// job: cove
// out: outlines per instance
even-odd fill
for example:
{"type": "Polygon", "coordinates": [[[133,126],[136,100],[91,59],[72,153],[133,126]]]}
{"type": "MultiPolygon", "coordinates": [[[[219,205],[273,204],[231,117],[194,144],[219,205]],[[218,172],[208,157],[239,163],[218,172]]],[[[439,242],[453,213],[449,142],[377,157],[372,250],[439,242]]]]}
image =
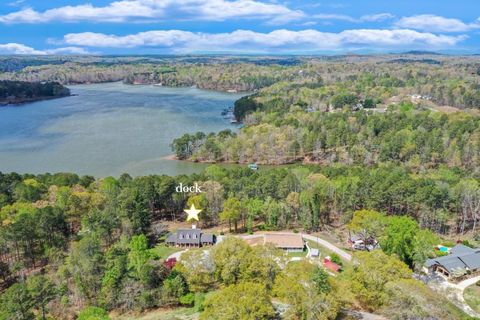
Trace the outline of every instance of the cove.
{"type": "Polygon", "coordinates": [[[236,131],[236,128],[220,115],[224,108],[231,107],[242,95],[201,90],[196,88],[174,88],[145,85],[134,86],[121,83],[96,84],[70,86],[73,96],[52,100],[41,101],[17,106],[0,107],[0,172],[37,173],[73,172],[81,175],[86,174],[102,177],[111,175],[116,176],[126,172],[133,176],[153,174],[166,174],[170,175],[187,174],[201,171],[208,165],[166,159],[172,152],[169,146],[173,139],[187,133],[202,131],[206,133],[218,131],[229,128],[236,131]]]}

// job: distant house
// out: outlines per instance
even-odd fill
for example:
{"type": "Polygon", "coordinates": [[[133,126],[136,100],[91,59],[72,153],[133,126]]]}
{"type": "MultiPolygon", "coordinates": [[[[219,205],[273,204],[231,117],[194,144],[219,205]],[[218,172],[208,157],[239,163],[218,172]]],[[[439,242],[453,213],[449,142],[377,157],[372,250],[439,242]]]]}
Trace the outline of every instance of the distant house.
{"type": "Polygon", "coordinates": [[[458,244],[451,249],[449,255],[431,259],[428,259],[425,263],[426,271],[436,273],[444,276],[450,279],[457,278],[466,275],[480,272],[480,248],[474,249],[461,244],[458,244]]]}
{"type": "Polygon", "coordinates": [[[348,242],[352,250],[362,250],[371,251],[380,247],[378,242],[374,237],[370,236],[366,236],[361,233],[357,233],[359,234],[351,234],[349,237],[348,242]]]}
{"type": "Polygon", "coordinates": [[[418,100],[422,98],[423,97],[419,94],[412,94],[411,96],[412,100],[418,100]]]}
{"type": "Polygon", "coordinates": [[[302,252],[305,245],[301,234],[264,234],[264,243],[272,243],[276,247],[284,250],[288,252],[302,252]]]}
{"type": "Polygon", "coordinates": [[[176,233],[170,233],[167,238],[165,242],[169,245],[180,247],[200,247],[215,244],[216,240],[215,234],[203,233],[201,229],[191,228],[193,229],[178,229],[176,233]]]}

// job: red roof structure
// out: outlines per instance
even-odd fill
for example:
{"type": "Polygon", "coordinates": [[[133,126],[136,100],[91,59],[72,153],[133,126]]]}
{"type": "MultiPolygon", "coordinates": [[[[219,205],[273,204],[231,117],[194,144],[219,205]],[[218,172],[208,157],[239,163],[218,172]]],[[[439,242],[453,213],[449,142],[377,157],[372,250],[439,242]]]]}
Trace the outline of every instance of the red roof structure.
{"type": "Polygon", "coordinates": [[[323,262],[324,267],[331,271],[335,272],[339,272],[341,268],[341,266],[333,262],[326,258],[325,258],[323,262]]]}

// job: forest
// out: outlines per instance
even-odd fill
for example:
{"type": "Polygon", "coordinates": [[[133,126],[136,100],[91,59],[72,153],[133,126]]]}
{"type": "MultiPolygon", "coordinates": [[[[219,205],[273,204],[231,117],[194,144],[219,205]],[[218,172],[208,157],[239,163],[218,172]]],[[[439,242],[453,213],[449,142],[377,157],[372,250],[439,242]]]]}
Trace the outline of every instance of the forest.
{"type": "MultiPolygon", "coordinates": [[[[108,320],[108,312],[136,312],[161,307],[190,307],[200,313],[202,319],[233,319],[249,305],[260,319],[273,319],[277,311],[272,302],[278,300],[291,305],[285,318],[292,319],[315,314],[323,319],[334,319],[343,308],[357,308],[398,317],[435,315],[436,319],[468,319],[461,311],[434,293],[419,281],[411,279],[412,270],[420,268],[425,260],[439,253],[432,249],[438,243],[450,244],[461,235],[472,247],[480,242],[478,230],[480,194],[478,174],[458,168],[439,167],[417,172],[408,167],[389,164],[366,166],[336,164],[329,166],[308,165],[257,171],[246,168],[228,169],[215,165],[208,167],[204,173],[178,177],[162,176],[131,177],[127,174],[99,179],[67,173],[34,175],[4,174],[0,175],[0,241],[2,249],[0,256],[0,283],[4,291],[0,299],[0,319],[69,318],[89,319],[89,313],[108,320]],[[366,230],[380,239],[383,250],[356,254],[356,258],[363,262],[357,266],[346,265],[341,277],[333,277],[308,262],[281,264],[284,254],[268,246],[251,247],[239,239],[229,238],[214,248],[209,260],[201,260],[202,251],[192,250],[173,268],[165,262],[163,242],[168,231],[168,221],[184,220],[183,208],[192,203],[204,209],[199,227],[224,226],[225,234],[263,230],[303,230],[310,232],[348,226],[352,230],[366,230]],[[187,194],[174,192],[179,182],[188,185],[195,182],[201,186],[203,194],[187,194]],[[297,286],[299,277],[313,284],[307,287],[297,286]],[[241,303],[233,303],[240,291],[245,298],[241,303]],[[404,308],[407,303],[416,305],[414,309],[404,308]],[[319,305],[325,306],[318,310],[310,309],[319,305]]],[[[245,315],[244,319],[256,319],[245,315]]]]}
{"type": "Polygon", "coordinates": [[[0,80],[0,105],[5,104],[14,104],[34,101],[62,97],[70,95],[70,90],[57,82],[47,82],[43,83],[39,82],[12,81],[6,80],[0,80]]]}
{"type": "Polygon", "coordinates": [[[52,92],[67,84],[121,81],[130,84],[152,84],[170,86],[195,86],[205,89],[246,92],[235,104],[234,115],[244,126],[215,133],[191,132],[172,141],[171,147],[178,159],[213,163],[201,173],[177,176],[155,175],[132,177],[127,172],[117,177],[78,176],[74,173],[37,174],[0,173],[0,319],[77,319],[86,320],[131,319],[156,310],[179,310],[196,319],[232,320],[241,319],[337,319],[355,311],[370,312],[391,319],[472,319],[446,297],[417,279],[426,260],[444,254],[434,248],[438,245],[453,247],[459,240],[467,247],[480,247],[480,127],[478,111],[480,104],[480,60],[476,57],[413,54],[323,57],[163,57],[159,56],[62,58],[42,57],[31,60],[7,57],[0,80],[56,83],[52,92]],[[292,233],[345,235],[357,232],[378,239],[381,250],[352,252],[352,262],[332,255],[343,271],[334,275],[308,260],[289,262],[291,256],[269,245],[251,246],[235,235],[287,230],[292,233]],[[186,217],[183,210],[193,204],[203,210],[198,227],[226,237],[208,250],[188,250],[176,264],[166,258],[178,249],[165,245],[166,235],[181,226],[186,217]],[[179,185],[199,185],[203,193],[178,193],[175,189],[179,185]],[[248,169],[247,163],[259,163],[260,170],[248,169]],[[227,167],[222,162],[238,163],[227,167]]]}
{"type": "Polygon", "coordinates": [[[297,105],[285,110],[280,107],[272,112],[270,108],[250,114],[251,123],[245,126],[240,132],[224,131],[214,134],[187,134],[174,140],[171,147],[178,158],[196,161],[272,164],[284,164],[297,162],[323,164],[365,165],[369,166],[381,163],[402,163],[418,171],[443,165],[473,170],[478,173],[480,165],[480,116],[461,112],[448,114],[420,108],[409,102],[398,105],[393,105],[384,112],[373,112],[368,109],[358,111],[324,112],[307,112],[297,105]]]}
{"type": "Polygon", "coordinates": [[[36,82],[41,81],[54,81],[66,85],[71,84],[122,81],[131,84],[153,84],[169,86],[195,86],[199,88],[223,91],[252,92],[260,91],[259,102],[273,104],[278,103],[289,105],[304,105],[316,110],[325,110],[332,104],[340,106],[345,102],[367,102],[366,105],[389,104],[392,97],[399,97],[417,94],[431,98],[432,103],[441,106],[446,105],[459,108],[478,108],[480,100],[478,77],[480,73],[480,58],[476,56],[448,56],[413,53],[370,56],[353,55],[349,56],[288,57],[210,56],[186,56],[170,57],[166,56],[100,57],[91,56],[70,58],[45,57],[34,60],[20,60],[16,58],[4,58],[0,63],[4,68],[4,72],[0,72],[0,79],[36,82]]]}

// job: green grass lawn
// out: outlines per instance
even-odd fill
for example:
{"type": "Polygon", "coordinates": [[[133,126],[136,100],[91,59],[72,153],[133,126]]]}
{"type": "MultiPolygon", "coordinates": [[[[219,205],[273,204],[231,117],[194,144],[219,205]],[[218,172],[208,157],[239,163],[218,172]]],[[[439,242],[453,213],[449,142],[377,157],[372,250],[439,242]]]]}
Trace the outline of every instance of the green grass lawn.
{"type": "Polygon", "coordinates": [[[306,248],[304,251],[300,252],[289,252],[286,254],[290,257],[306,257],[307,253],[307,252],[306,248]]]}
{"type": "MultiPolygon", "coordinates": [[[[315,242],[307,240],[308,246],[312,249],[314,248],[319,249],[320,253],[320,258],[323,260],[324,257],[328,256],[332,256],[334,253],[326,248],[315,242]]],[[[343,259],[341,259],[343,263],[343,265],[346,265],[350,263],[350,262],[343,259]]]]}
{"type": "Polygon", "coordinates": [[[466,288],[464,292],[464,298],[468,305],[474,310],[479,313],[480,313],[480,286],[479,286],[475,284],[468,287],[466,288]]]}
{"type": "Polygon", "coordinates": [[[151,252],[160,259],[165,259],[170,255],[174,253],[183,250],[180,248],[167,246],[163,244],[160,244],[155,247],[151,249],[151,252]]]}

